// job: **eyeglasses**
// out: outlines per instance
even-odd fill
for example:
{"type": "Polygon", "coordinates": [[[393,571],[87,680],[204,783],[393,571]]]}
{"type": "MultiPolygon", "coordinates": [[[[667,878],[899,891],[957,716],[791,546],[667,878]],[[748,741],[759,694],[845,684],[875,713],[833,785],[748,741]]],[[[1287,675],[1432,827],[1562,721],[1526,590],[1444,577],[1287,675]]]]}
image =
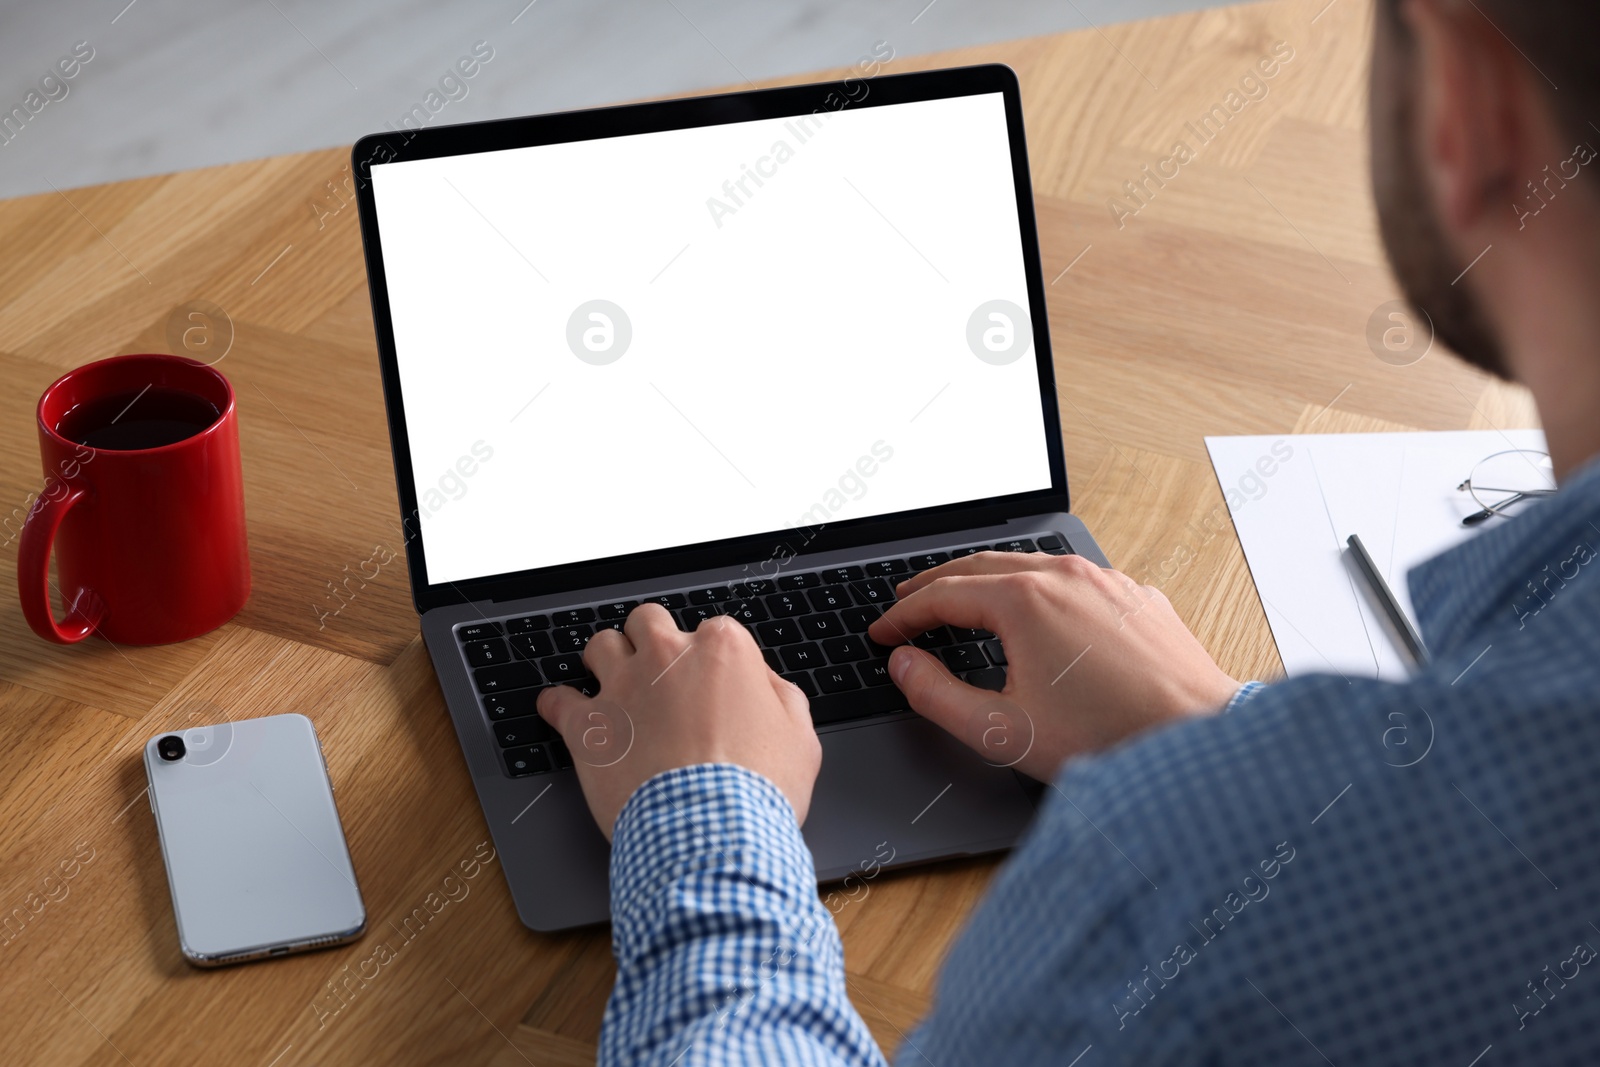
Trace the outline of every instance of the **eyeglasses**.
{"type": "Polygon", "coordinates": [[[1481,509],[1461,520],[1464,526],[1476,526],[1497,515],[1506,515],[1509,509],[1526,500],[1553,494],[1556,490],[1552,461],[1548,453],[1542,451],[1514,449],[1491,454],[1474,467],[1469,477],[1458,486],[1458,490],[1469,493],[1481,509]]]}

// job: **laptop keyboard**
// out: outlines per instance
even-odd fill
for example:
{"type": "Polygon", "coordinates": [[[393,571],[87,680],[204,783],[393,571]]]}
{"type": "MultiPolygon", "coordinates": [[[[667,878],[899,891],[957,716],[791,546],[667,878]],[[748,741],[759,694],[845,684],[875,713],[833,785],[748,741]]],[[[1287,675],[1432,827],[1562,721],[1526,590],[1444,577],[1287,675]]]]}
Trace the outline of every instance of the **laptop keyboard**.
{"type": "MultiPolygon", "coordinates": [[[[685,632],[720,614],[738,619],[752,632],[770,668],[806,693],[816,727],[906,711],[906,701],[887,673],[889,649],[868,639],[866,629],[895,599],[895,583],[954,558],[988,550],[1066,555],[1069,551],[1059,534],[979,545],[655,595],[649,597],[462,624],[454,631],[500,748],[507,773],[514,777],[549,773],[572,766],[571,755],[561,738],[535,711],[536,696],[548,685],[570,685],[593,697],[600,687],[581,659],[587,640],[602,627],[621,630],[628,614],[641,603],[656,603],[667,609],[685,632]]],[[[952,672],[973,686],[998,691],[1004,687],[1006,661],[1000,642],[988,631],[941,627],[915,637],[912,644],[938,654],[952,672]]]]}

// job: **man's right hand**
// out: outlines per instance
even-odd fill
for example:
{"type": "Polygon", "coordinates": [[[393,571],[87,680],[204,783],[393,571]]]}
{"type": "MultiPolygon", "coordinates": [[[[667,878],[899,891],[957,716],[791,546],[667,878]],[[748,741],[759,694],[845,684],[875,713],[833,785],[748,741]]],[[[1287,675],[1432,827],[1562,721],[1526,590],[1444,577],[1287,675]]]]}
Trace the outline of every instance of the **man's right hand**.
{"type": "Polygon", "coordinates": [[[918,575],[898,587],[899,601],[872,625],[868,635],[881,645],[899,645],[890,658],[890,674],[916,711],[948,730],[992,762],[1010,765],[1039,780],[1051,781],[1067,757],[1104,748],[1145,729],[1184,718],[1218,712],[1240,685],[1220,669],[1179,618],[1163,593],[1081,557],[986,552],[959,559],[918,575]],[[936,655],[905,644],[917,635],[942,625],[991,630],[1001,641],[1008,664],[1007,684],[1000,694],[970,686],[956,678],[936,655]]]}

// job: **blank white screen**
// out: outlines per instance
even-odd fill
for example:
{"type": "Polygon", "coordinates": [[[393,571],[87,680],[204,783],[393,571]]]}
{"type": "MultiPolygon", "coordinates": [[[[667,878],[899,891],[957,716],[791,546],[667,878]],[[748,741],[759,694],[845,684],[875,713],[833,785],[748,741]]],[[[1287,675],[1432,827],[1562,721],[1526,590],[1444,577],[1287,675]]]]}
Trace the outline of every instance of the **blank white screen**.
{"type": "MultiPolygon", "coordinates": [[[[1029,308],[1002,95],[989,95],[843,110],[812,120],[776,119],[380,165],[372,173],[429,582],[453,581],[1050,488],[1034,351],[1001,366],[979,359],[969,344],[969,319],[995,299],[1029,308]],[[569,318],[596,298],[620,307],[632,329],[627,350],[605,366],[580,359],[568,345],[569,318]]],[[[607,319],[585,319],[591,344],[605,345],[607,319]]]]}

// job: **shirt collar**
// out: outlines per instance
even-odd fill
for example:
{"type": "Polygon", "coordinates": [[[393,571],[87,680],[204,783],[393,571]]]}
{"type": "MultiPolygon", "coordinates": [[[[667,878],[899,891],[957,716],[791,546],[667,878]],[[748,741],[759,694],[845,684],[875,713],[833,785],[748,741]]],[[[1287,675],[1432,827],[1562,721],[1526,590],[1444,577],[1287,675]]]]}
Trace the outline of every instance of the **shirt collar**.
{"type": "Polygon", "coordinates": [[[1590,562],[1600,559],[1600,457],[1593,458],[1572,475],[1556,494],[1534,504],[1510,521],[1500,521],[1492,528],[1410,570],[1408,582],[1420,629],[1432,654],[1447,654],[1501,614],[1507,623],[1543,606],[1552,590],[1559,590],[1590,562]]]}

